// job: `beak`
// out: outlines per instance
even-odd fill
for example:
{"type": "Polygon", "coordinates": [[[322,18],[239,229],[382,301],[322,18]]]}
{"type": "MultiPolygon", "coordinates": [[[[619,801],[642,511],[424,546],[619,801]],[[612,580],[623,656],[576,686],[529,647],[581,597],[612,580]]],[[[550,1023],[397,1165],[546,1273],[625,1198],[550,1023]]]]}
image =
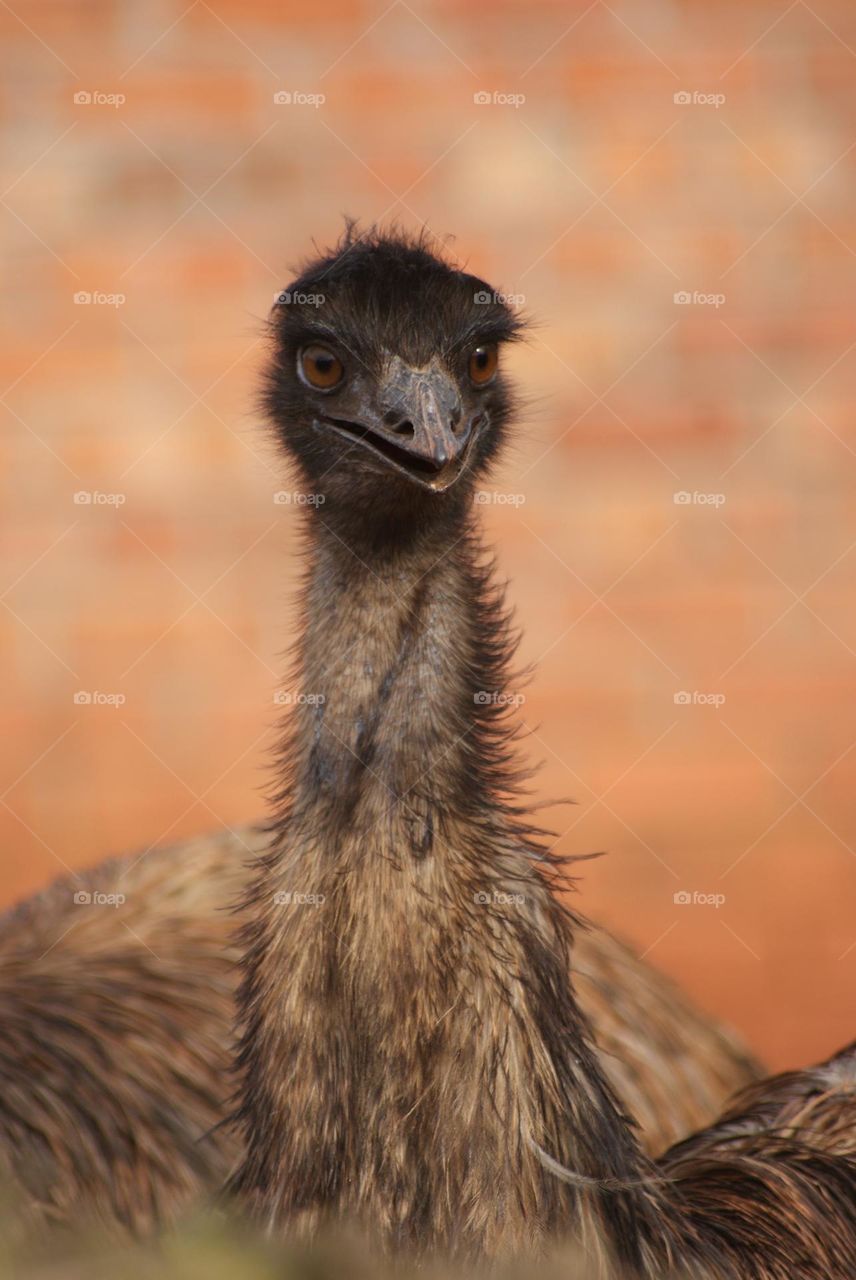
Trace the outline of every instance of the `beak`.
{"type": "Polygon", "coordinates": [[[394,428],[398,442],[402,444],[407,436],[406,449],[413,459],[433,467],[439,472],[461,455],[467,445],[467,436],[458,426],[461,415],[460,403],[455,389],[444,376],[436,374],[417,378],[406,406],[410,411],[400,424],[394,428]],[[455,427],[452,426],[451,411],[456,417],[455,427]],[[453,410],[449,403],[453,396],[455,401],[453,410]]]}
{"type": "Polygon", "coordinates": [[[424,488],[440,492],[450,487],[464,471],[474,436],[474,419],[465,419],[457,386],[444,368],[434,364],[425,369],[412,369],[397,357],[393,361],[380,395],[372,405],[364,403],[356,420],[328,417],[322,421],[338,432],[358,441],[393,468],[424,488]]]}

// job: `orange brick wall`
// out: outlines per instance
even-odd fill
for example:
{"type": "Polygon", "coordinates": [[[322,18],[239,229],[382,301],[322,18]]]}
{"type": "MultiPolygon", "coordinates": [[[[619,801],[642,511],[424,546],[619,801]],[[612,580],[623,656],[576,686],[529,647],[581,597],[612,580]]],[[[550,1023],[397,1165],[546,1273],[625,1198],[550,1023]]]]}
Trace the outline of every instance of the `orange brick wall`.
{"type": "Polygon", "coordinates": [[[275,721],[273,694],[292,636],[297,512],[272,501],[285,479],[253,411],[262,317],[310,241],[335,238],[343,211],[455,234],[458,253],[541,319],[530,344],[512,357],[530,404],[496,488],[516,501],[484,505],[537,670],[523,706],[542,797],[577,799],[548,813],[565,852],[609,851],[583,868],[583,905],[615,926],[712,1009],[735,1020],[773,1065],[806,1061],[856,1034],[856,811],[856,506],[852,384],[856,366],[855,9],[846,0],[622,3],[283,2],[13,3],[0,8],[0,224],[3,234],[0,472],[2,503],[0,814],[6,901],[106,854],[256,815],[275,721]],[[122,706],[75,705],[77,690],[122,694],[122,706]],[[122,504],[74,504],[77,491],[122,495],[122,504]],[[725,895],[720,906],[675,902],[681,892],[725,895]],[[124,296],[122,303],[75,304],[79,292],[124,296]],[[720,495],[716,503],[675,503],[674,493],[720,495]],[[678,692],[716,695],[717,703],[675,703],[678,692]]]}

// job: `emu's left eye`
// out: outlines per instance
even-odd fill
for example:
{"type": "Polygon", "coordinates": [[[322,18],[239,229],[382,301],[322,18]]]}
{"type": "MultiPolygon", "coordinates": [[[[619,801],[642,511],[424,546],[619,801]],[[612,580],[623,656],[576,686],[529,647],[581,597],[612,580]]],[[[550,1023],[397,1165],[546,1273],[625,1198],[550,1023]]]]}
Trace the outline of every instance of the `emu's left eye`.
{"type": "Polygon", "coordinates": [[[471,381],[477,385],[485,385],[492,379],[496,371],[498,363],[498,349],[495,343],[477,346],[472,352],[469,359],[468,371],[471,381]]]}
{"type": "Polygon", "coordinates": [[[338,385],[344,375],[344,369],[341,361],[331,349],[319,343],[314,343],[303,348],[299,353],[298,368],[302,378],[307,384],[317,389],[328,390],[338,385]]]}

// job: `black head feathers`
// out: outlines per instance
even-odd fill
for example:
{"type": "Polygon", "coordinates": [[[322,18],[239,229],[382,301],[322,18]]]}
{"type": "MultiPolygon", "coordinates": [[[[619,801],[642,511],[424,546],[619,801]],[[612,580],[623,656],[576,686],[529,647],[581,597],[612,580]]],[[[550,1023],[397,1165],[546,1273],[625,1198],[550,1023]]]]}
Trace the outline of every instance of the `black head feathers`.
{"type": "Polygon", "coordinates": [[[373,494],[380,509],[427,494],[458,503],[497,451],[512,408],[511,389],[502,369],[501,348],[521,336],[525,323],[489,284],[455,265],[428,243],[430,236],[371,230],[362,234],[350,223],[339,245],[306,264],[296,279],[280,294],[272,316],[274,350],[264,404],[282,440],[310,483],[321,488],[326,502],[364,501],[373,494]]]}

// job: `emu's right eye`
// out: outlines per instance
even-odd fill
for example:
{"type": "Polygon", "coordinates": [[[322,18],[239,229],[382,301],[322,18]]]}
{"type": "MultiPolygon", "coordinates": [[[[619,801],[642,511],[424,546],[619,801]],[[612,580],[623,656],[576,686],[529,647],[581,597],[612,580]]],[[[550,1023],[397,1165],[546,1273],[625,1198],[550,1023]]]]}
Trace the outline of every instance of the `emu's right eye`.
{"type": "Polygon", "coordinates": [[[298,358],[298,371],[303,381],[313,388],[325,390],[329,390],[337,386],[344,376],[344,368],[341,361],[331,349],[319,343],[314,343],[300,350],[298,358]]]}
{"type": "Polygon", "coordinates": [[[498,363],[498,351],[496,343],[482,344],[473,350],[469,359],[468,371],[471,381],[478,386],[484,386],[493,379],[498,363]]]}

